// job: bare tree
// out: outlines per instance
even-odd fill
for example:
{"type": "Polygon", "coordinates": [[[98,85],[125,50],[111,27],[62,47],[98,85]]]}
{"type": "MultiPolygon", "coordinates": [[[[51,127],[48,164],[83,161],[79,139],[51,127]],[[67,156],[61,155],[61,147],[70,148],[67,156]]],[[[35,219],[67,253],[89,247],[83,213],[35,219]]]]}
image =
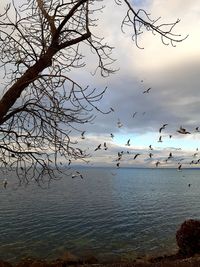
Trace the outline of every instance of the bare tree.
{"type": "MultiPolygon", "coordinates": [[[[33,178],[38,182],[42,181],[44,175],[48,174],[49,179],[55,178],[54,170],[59,170],[61,166],[60,157],[64,157],[65,161],[76,159],[85,160],[86,155],[72,139],[70,133],[73,128],[78,128],[78,125],[87,123],[94,119],[93,110],[103,111],[98,108],[97,103],[103,96],[105,89],[100,92],[87,86],[83,87],[75,80],[71,78],[70,71],[76,68],[81,68],[85,67],[83,50],[91,51],[96,56],[97,67],[95,71],[100,71],[102,76],[107,76],[116,71],[112,67],[112,47],[105,43],[103,38],[95,35],[92,30],[97,26],[96,12],[102,9],[99,5],[102,0],[28,0],[18,8],[13,1],[5,7],[4,13],[0,15],[0,53],[1,69],[4,73],[4,87],[0,104],[0,149],[1,167],[7,169],[14,168],[21,182],[27,182],[33,178]]],[[[159,34],[163,42],[173,44],[184,39],[172,32],[179,20],[170,24],[161,24],[158,20],[152,20],[144,9],[136,10],[129,0],[115,0],[112,5],[125,5],[127,9],[126,15],[122,21],[121,30],[131,26],[133,32],[132,37],[138,47],[138,37],[145,30],[159,34]]]]}

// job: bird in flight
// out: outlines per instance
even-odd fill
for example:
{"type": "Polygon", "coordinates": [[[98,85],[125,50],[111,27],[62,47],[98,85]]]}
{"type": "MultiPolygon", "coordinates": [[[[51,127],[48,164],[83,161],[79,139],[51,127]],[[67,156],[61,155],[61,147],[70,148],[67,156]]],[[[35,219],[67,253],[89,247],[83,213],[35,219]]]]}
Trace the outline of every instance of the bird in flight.
{"type": "Polygon", "coordinates": [[[169,159],[173,157],[172,154],[172,152],[170,152],[168,158],[166,159],[169,159]]]}
{"type": "Polygon", "coordinates": [[[81,139],[85,139],[85,135],[84,137],[85,132],[84,130],[81,134],[81,139]]]}
{"type": "Polygon", "coordinates": [[[132,116],[134,118],[136,116],[137,112],[134,112],[132,116]]]}
{"type": "Polygon", "coordinates": [[[158,142],[162,142],[162,136],[160,136],[158,142]]]}
{"type": "Polygon", "coordinates": [[[114,135],[112,133],[110,134],[111,138],[114,138],[114,135]]]}
{"type": "Polygon", "coordinates": [[[106,144],[106,142],[104,142],[104,150],[107,150],[108,148],[106,144]]]}
{"type": "Polygon", "coordinates": [[[94,151],[100,150],[101,149],[101,145],[100,143],[97,147],[97,149],[96,147],[94,151]]]}
{"type": "Polygon", "coordinates": [[[120,122],[119,118],[117,124],[119,129],[120,128],[124,125],[120,122]]]}
{"type": "Polygon", "coordinates": [[[134,157],[133,159],[135,160],[140,154],[141,153],[137,153],[134,157]]]}
{"type": "Polygon", "coordinates": [[[177,131],[178,133],[183,134],[192,134],[190,132],[186,131],[186,129],[181,126],[180,127],[177,131]]]}
{"type": "Polygon", "coordinates": [[[153,150],[152,145],[149,145],[149,149],[152,150],[153,150]]]}
{"type": "Polygon", "coordinates": [[[181,163],[178,167],[178,171],[181,171],[182,165],[181,163]]]}
{"type": "Polygon", "coordinates": [[[149,157],[152,158],[153,154],[151,153],[149,153],[149,157]]]}
{"type": "Polygon", "coordinates": [[[148,93],[149,93],[149,92],[151,89],[151,87],[146,90],[142,92],[144,93],[142,94],[148,93]]]}
{"type": "Polygon", "coordinates": [[[124,145],[129,146],[130,146],[130,140],[129,138],[126,144],[124,145]]]}
{"type": "Polygon", "coordinates": [[[82,180],[83,178],[82,174],[78,171],[76,171],[73,175],[72,173],[72,178],[80,177],[82,180]]]}
{"type": "Polygon", "coordinates": [[[6,190],[8,182],[7,179],[4,179],[3,181],[3,185],[6,190]]]}
{"type": "Polygon", "coordinates": [[[157,168],[160,163],[160,161],[157,161],[155,164],[157,168]]]}
{"type": "Polygon", "coordinates": [[[162,130],[166,128],[165,127],[169,124],[163,124],[161,128],[160,127],[159,132],[160,134],[162,130]]]}

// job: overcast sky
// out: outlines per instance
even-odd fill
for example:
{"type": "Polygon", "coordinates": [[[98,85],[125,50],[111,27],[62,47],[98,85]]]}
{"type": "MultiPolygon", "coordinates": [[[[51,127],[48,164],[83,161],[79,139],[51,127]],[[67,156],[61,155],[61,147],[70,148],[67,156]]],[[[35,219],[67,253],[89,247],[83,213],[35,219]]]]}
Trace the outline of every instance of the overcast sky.
{"type": "MultiPolygon", "coordinates": [[[[158,166],[176,166],[183,157],[183,166],[189,167],[192,160],[197,161],[200,157],[200,152],[194,158],[193,156],[199,146],[200,134],[194,129],[200,125],[199,117],[200,109],[199,101],[200,97],[200,77],[199,73],[200,67],[200,50],[199,46],[200,36],[200,6],[199,1],[190,1],[176,0],[172,1],[160,0],[138,1],[136,6],[145,8],[153,18],[162,17],[161,22],[172,22],[179,18],[180,22],[174,30],[175,33],[180,34],[184,37],[189,34],[188,38],[174,47],[163,45],[158,35],[153,36],[149,33],[143,33],[139,43],[145,49],[138,49],[127,34],[121,34],[120,27],[123,12],[121,8],[116,6],[116,12],[109,16],[114,1],[110,1],[104,11],[105,17],[101,29],[109,43],[115,47],[114,56],[117,60],[116,65],[120,70],[114,75],[107,79],[95,80],[100,86],[107,85],[108,90],[100,105],[104,109],[112,107],[115,111],[105,116],[98,115],[94,125],[87,127],[84,144],[87,140],[90,150],[101,143],[107,142],[108,150],[94,151],[91,162],[116,165],[117,151],[127,150],[131,153],[123,157],[119,166],[155,166],[155,162],[159,160],[162,163],[158,166]],[[185,128],[192,134],[184,135],[176,133],[180,126],[185,128]],[[168,124],[162,132],[162,142],[158,142],[159,138],[159,129],[164,123],[168,124]],[[150,143],[154,149],[152,159],[148,156],[150,143]],[[165,161],[171,151],[174,158],[165,161]],[[117,125],[118,118],[123,125],[120,129],[117,125]],[[137,153],[142,154],[133,161],[133,156],[137,153]],[[149,94],[142,93],[151,86],[149,94]],[[130,139],[130,147],[124,144],[130,139]],[[114,134],[114,139],[110,138],[110,133],[114,134]],[[134,119],[132,115],[137,112],[134,119]]],[[[191,165],[195,167],[200,165],[191,165]]]]}
{"type": "MultiPolygon", "coordinates": [[[[108,87],[104,97],[97,105],[103,110],[108,111],[111,107],[114,111],[107,115],[98,114],[93,124],[89,125],[83,125],[81,129],[85,131],[85,139],[81,139],[81,136],[74,136],[74,140],[78,141],[80,146],[90,154],[89,165],[105,165],[116,166],[119,151],[125,151],[120,163],[120,167],[127,166],[154,166],[157,161],[161,162],[160,167],[172,166],[177,167],[181,161],[185,167],[189,167],[192,160],[196,161],[200,158],[200,154],[197,150],[200,146],[200,133],[194,129],[200,125],[199,115],[200,111],[200,70],[200,5],[199,0],[188,1],[184,0],[158,0],[134,1],[138,8],[145,8],[153,18],[162,17],[161,22],[173,22],[180,18],[180,22],[174,30],[175,33],[180,34],[184,37],[189,34],[188,38],[174,47],[163,45],[159,36],[144,32],[139,41],[139,45],[145,49],[138,49],[128,34],[123,34],[120,29],[120,25],[123,18],[124,11],[123,7],[115,5],[113,0],[107,0],[105,9],[100,15],[100,25],[96,30],[110,45],[115,47],[113,57],[117,59],[114,66],[120,70],[108,78],[102,78],[97,75],[93,77],[90,72],[94,71],[95,61],[88,61],[86,68],[79,73],[79,80],[85,85],[89,84],[93,87],[101,88],[108,87]],[[180,135],[177,131],[181,126],[185,128],[192,134],[180,135]],[[158,129],[164,124],[168,124],[162,132],[162,142],[158,142],[160,134],[158,129]],[[148,87],[152,88],[148,94],[142,94],[148,87]],[[102,150],[93,151],[100,143],[102,150]],[[170,152],[174,155],[166,162],[170,152]],[[134,160],[134,156],[137,152],[141,154],[134,160]],[[105,141],[108,149],[102,149],[105,141]],[[150,152],[154,154],[152,158],[148,157],[150,152]],[[119,129],[118,120],[123,125],[119,129]],[[125,145],[130,138],[130,146],[125,145]],[[154,150],[148,150],[151,144],[154,150]],[[112,132],[114,138],[109,137],[112,132]],[[194,153],[199,153],[194,157],[194,153]]],[[[9,1],[3,0],[1,6],[9,1]]],[[[200,165],[191,165],[195,167],[200,165]]]]}

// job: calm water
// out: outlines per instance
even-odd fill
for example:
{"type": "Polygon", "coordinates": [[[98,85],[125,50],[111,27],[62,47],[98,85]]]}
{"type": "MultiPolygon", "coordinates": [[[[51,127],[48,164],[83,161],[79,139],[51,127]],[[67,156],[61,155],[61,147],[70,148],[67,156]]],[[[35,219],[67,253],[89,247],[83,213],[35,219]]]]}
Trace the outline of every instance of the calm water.
{"type": "Polygon", "coordinates": [[[43,189],[36,186],[18,187],[12,182],[12,177],[8,177],[9,182],[7,190],[0,188],[0,258],[15,261],[22,257],[30,256],[44,258],[54,258],[62,256],[66,250],[81,256],[92,253],[100,258],[119,256],[133,258],[143,254],[153,255],[176,251],[175,233],[180,224],[187,218],[200,218],[200,170],[184,170],[179,172],[175,169],[117,169],[93,168],[80,170],[85,179],[73,179],[66,177],[59,181],[53,182],[48,189],[43,189]],[[190,182],[192,187],[187,187],[190,182]]]}

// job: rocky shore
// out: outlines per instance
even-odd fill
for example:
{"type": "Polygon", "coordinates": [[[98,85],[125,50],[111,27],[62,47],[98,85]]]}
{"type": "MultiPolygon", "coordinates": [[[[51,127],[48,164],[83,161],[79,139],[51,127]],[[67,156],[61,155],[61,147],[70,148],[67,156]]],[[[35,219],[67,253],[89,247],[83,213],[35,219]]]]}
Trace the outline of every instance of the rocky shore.
{"type": "Polygon", "coordinates": [[[85,260],[78,260],[74,258],[68,259],[58,259],[54,261],[49,262],[44,260],[29,259],[25,259],[16,264],[12,264],[4,261],[0,261],[0,267],[69,267],[125,267],[200,267],[200,253],[188,258],[183,258],[180,254],[175,254],[170,256],[162,256],[160,257],[147,259],[139,258],[133,261],[121,261],[106,263],[102,263],[98,262],[96,258],[92,257],[85,260]]]}

